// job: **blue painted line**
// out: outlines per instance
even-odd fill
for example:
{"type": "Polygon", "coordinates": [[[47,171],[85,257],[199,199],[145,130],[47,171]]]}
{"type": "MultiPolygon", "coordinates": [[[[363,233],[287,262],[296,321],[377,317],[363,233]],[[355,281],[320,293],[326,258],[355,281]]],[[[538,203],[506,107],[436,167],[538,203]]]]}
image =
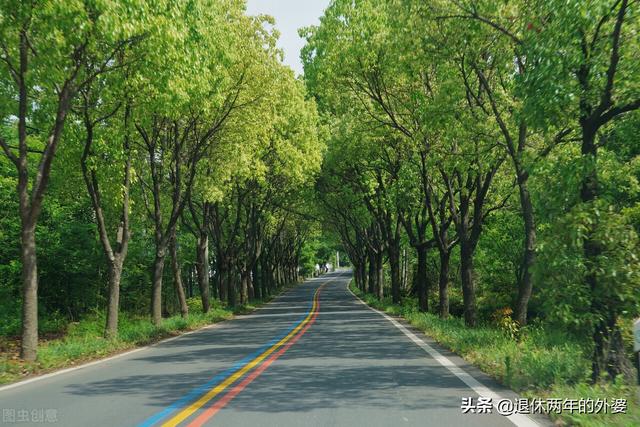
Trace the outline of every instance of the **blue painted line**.
{"type": "Polygon", "coordinates": [[[163,410],[150,417],[136,426],[138,427],[150,427],[167,417],[177,410],[181,409],[197,399],[219,383],[223,381],[266,350],[278,342],[287,335],[301,323],[308,315],[313,305],[313,300],[309,305],[307,312],[303,316],[288,329],[265,344],[253,353],[247,356],[228,369],[215,376],[205,383],[193,389],[184,396],[163,410]]]}

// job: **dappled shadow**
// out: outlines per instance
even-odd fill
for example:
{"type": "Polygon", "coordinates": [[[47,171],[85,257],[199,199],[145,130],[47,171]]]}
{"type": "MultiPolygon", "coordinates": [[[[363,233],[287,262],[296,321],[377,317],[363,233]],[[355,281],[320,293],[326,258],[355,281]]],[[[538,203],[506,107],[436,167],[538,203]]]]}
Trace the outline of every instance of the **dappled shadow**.
{"type": "MultiPolygon", "coordinates": [[[[405,338],[396,330],[380,320],[379,315],[365,308],[346,292],[344,279],[328,286],[322,291],[320,313],[316,322],[303,337],[255,381],[253,385],[237,398],[234,405],[247,410],[271,412],[288,411],[305,411],[324,406],[333,408],[336,404],[396,408],[401,404],[411,408],[446,407],[459,407],[459,399],[450,398],[469,392],[462,382],[442,367],[426,363],[424,353],[415,346],[408,346],[405,338]],[[428,404],[420,399],[400,401],[388,398],[390,394],[402,393],[402,389],[413,395],[421,394],[430,395],[435,390],[451,389],[442,399],[430,398],[428,404]]],[[[285,334],[292,324],[303,317],[297,313],[290,319],[263,317],[259,315],[280,310],[277,306],[257,310],[254,317],[229,322],[222,327],[209,329],[158,345],[155,350],[136,357],[131,361],[138,363],[152,363],[158,370],[157,374],[132,375],[68,386],[67,391],[78,395],[113,394],[151,394],[154,407],[165,407],[271,341],[276,336],[285,334]],[[168,373],[163,371],[181,364],[208,367],[207,371],[168,373]]],[[[305,285],[287,294],[288,307],[306,305],[310,299],[312,287],[305,285]]]]}
{"type": "MultiPolygon", "coordinates": [[[[460,419],[460,397],[475,395],[464,383],[409,341],[402,333],[361,304],[346,289],[347,276],[335,275],[335,282],[326,286],[321,293],[319,314],[316,321],[303,336],[241,393],[220,413],[219,422],[236,425],[241,417],[243,425],[281,425],[272,418],[262,420],[261,416],[280,417],[284,414],[316,414],[320,411],[346,411],[368,417],[367,411],[378,414],[412,413],[414,423],[421,417],[437,417],[445,411],[460,422],[469,419],[460,419]]],[[[239,362],[250,360],[290,331],[309,311],[314,290],[328,277],[292,289],[269,305],[245,316],[165,342],[122,358],[102,364],[99,369],[82,371],[74,378],[61,379],[54,394],[49,393],[52,402],[73,401],[80,395],[136,415],[130,421],[134,424],[190,395],[191,401],[221,380],[221,375],[239,362]]],[[[486,425],[502,425],[504,418],[486,425]]],[[[384,424],[381,418],[376,420],[378,425],[384,424]]]]}

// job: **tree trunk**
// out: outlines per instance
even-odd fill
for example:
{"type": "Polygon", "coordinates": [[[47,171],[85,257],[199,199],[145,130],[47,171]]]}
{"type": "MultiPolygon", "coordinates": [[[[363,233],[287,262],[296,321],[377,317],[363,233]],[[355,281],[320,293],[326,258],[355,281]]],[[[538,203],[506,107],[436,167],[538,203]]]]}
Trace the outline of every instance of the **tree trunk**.
{"type": "Polygon", "coordinates": [[[183,283],[182,282],[181,267],[178,259],[176,238],[174,230],[170,245],[171,258],[171,262],[173,274],[173,281],[180,308],[181,316],[185,319],[188,315],[188,306],[186,300],[183,283]]]}
{"type": "Polygon", "coordinates": [[[196,266],[198,282],[202,302],[203,312],[208,313],[210,309],[209,270],[208,233],[202,232],[199,236],[196,247],[196,266]]]}
{"type": "MultiPolygon", "coordinates": [[[[586,234],[583,245],[583,251],[587,268],[585,279],[586,285],[589,286],[592,298],[591,307],[591,312],[596,318],[593,333],[594,347],[592,361],[592,381],[596,383],[605,372],[612,379],[619,375],[623,375],[628,379],[632,377],[632,366],[626,357],[620,329],[617,324],[617,308],[608,301],[599,287],[597,275],[598,261],[603,250],[596,236],[596,227],[599,225],[595,222],[586,234]]],[[[588,124],[583,124],[582,156],[589,156],[589,170],[583,180],[581,190],[581,201],[586,204],[591,204],[597,199],[599,190],[597,170],[597,146],[595,142],[596,131],[589,128],[588,124]]]]}
{"type": "Polygon", "coordinates": [[[255,291],[254,284],[251,272],[249,269],[246,274],[247,285],[248,293],[248,300],[246,301],[250,301],[255,299],[256,292],[255,291]]]}
{"type": "Polygon", "coordinates": [[[262,300],[263,297],[262,292],[262,282],[258,273],[258,264],[257,260],[253,263],[251,275],[254,293],[254,298],[257,300],[262,300]]]}
{"type": "Polygon", "coordinates": [[[226,280],[227,288],[227,301],[229,307],[235,307],[237,303],[236,296],[236,289],[237,285],[234,276],[234,272],[232,267],[233,263],[229,261],[227,267],[227,276],[226,280]]]}
{"type": "Polygon", "coordinates": [[[35,225],[29,223],[22,219],[21,244],[22,275],[23,287],[22,335],[21,350],[21,359],[28,361],[35,361],[37,356],[38,338],[38,310],[37,306],[38,302],[37,294],[38,288],[38,278],[36,248],[35,231],[35,225]]]}
{"type": "Polygon", "coordinates": [[[461,247],[461,273],[463,297],[465,325],[472,327],[475,327],[477,323],[475,290],[473,260],[473,253],[470,247],[470,243],[461,237],[460,241],[461,247]]]}
{"type": "Polygon", "coordinates": [[[395,305],[400,303],[401,277],[400,254],[399,248],[394,244],[391,245],[389,245],[388,255],[391,274],[391,285],[392,301],[395,305]]]}
{"type": "Polygon", "coordinates": [[[527,325],[527,313],[528,305],[532,292],[532,268],[535,261],[536,230],[533,207],[530,196],[527,183],[526,178],[518,176],[521,206],[524,223],[524,231],[525,235],[523,259],[522,264],[522,271],[520,279],[516,308],[516,321],[521,325],[527,325]]]}
{"type": "Polygon", "coordinates": [[[222,303],[228,300],[228,293],[229,285],[228,281],[229,277],[228,272],[228,263],[226,259],[222,257],[217,258],[219,262],[218,266],[219,286],[219,298],[222,303]]]}
{"type": "Polygon", "coordinates": [[[406,248],[403,248],[402,253],[402,289],[406,291],[408,286],[408,278],[409,262],[406,248]]]}
{"type": "MultiPolygon", "coordinates": [[[[592,298],[591,311],[596,317],[593,333],[594,348],[592,360],[592,382],[597,382],[606,369],[606,365],[608,349],[608,343],[610,339],[609,318],[604,306],[597,295],[598,289],[598,284],[596,271],[598,259],[601,252],[600,246],[595,237],[595,224],[587,231],[583,245],[583,250],[587,272],[585,278],[586,285],[589,287],[592,298]]],[[[582,156],[588,158],[589,164],[589,169],[582,182],[580,197],[583,203],[590,204],[596,200],[598,193],[598,181],[596,165],[597,159],[597,148],[595,143],[596,131],[591,129],[587,124],[583,124],[582,145],[582,156]]]]}
{"type": "Polygon", "coordinates": [[[447,251],[440,250],[440,258],[439,281],[439,314],[441,318],[448,318],[449,314],[449,296],[448,292],[449,276],[449,271],[450,253],[447,251]]]}
{"type": "Polygon", "coordinates": [[[376,276],[377,274],[376,283],[376,289],[375,289],[378,299],[382,300],[384,296],[384,280],[383,259],[383,255],[381,252],[376,254],[376,276]]]}
{"type": "Polygon", "coordinates": [[[243,266],[240,272],[240,305],[244,305],[248,303],[249,294],[248,283],[248,273],[245,267],[243,266]]]}
{"type": "Polygon", "coordinates": [[[417,271],[417,276],[416,280],[419,305],[419,310],[423,312],[428,312],[428,289],[429,287],[427,273],[427,247],[421,245],[416,248],[418,260],[417,271]]]}
{"type": "Polygon", "coordinates": [[[119,299],[119,295],[121,276],[122,272],[123,260],[121,257],[117,257],[109,267],[109,292],[107,310],[107,314],[105,330],[105,338],[116,338],[118,331],[119,299]]]}
{"type": "Polygon", "coordinates": [[[260,282],[262,289],[261,293],[264,300],[269,294],[270,279],[269,274],[270,273],[268,260],[266,257],[261,260],[260,269],[260,274],[261,278],[260,282]]]}
{"type": "Polygon", "coordinates": [[[368,286],[367,265],[366,261],[366,257],[363,257],[361,262],[359,266],[360,268],[360,272],[362,284],[362,286],[361,290],[366,293],[368,286]]]}
{"type": "Polygon", "coordinates": [[[153,267],[152,288],[152,321],[154,325],[159,326],[162,320],[162,287],[163,275],[166,252],[166,248],[156,247],[156,254],[153,267]]]}
{"type": "Polygon", "coordinates": [[[373,252],[369,252],[368,261],[369,265],[368,272],[369,279],[368,288],[368,293],[373,294],[377,294],[377,267],[376,258],[373,252]]]}
{"type": "Polygon", "coordinates": [[[353,277],[355,281],[356,287],[360,290],[362,286],[362,282],[360,270],[360,266],[354,264],[353,273],[353,277]]]}

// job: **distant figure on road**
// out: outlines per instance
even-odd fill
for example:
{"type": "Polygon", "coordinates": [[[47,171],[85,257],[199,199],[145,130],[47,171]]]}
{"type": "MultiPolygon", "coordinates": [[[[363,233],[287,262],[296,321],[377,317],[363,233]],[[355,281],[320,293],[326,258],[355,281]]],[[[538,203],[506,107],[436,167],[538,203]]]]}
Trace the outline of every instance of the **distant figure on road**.
{"type": "Polygon", "coordinates": [[[327,263],[325,263],[323,262],[320,266],[320,273],[323,274],[328,272],[327,263]]]}

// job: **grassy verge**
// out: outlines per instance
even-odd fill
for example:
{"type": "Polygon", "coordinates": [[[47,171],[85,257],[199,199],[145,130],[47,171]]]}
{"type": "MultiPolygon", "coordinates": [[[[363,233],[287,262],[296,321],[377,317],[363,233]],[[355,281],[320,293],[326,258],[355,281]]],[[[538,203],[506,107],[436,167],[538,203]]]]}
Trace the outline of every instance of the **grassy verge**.
{"type": "Polygon", "coordinates": [[[483,326],[472,329],[466,327],[461,319],[453,318],[444,320],[430,313],[419,313],[415,301],[408,300],[401,305],[393,305],[389,299],[378,300],[372,295],[362,293],[352,282],[349,288],[369,305],[392,315],[400,316],[447,348],[453,351],[494,378],[530,399],[536,398],[585,399],[627,399],[627,412],[623,414],[579,414],[573,413],[551,414],[557,425],[600,426],[640,426],[640,404],[636,387],[621,383],[594,386],[587,383],[590,373],[590,362],[582,345],[574,339],[561,331],[546,329],[538,325],[523,329],[516,340],[509,332],[494,326],[483,326]]]}
{"type": "Polygon", "coordinates": [[[148,317],[130,316],[125,313],[120,314],[117,339],[107,339],[103,337],[105,318],[104,313],[98,313],[86,317],[79,322],[69,324],[56,338],[41,340],[37,361],[31,363],[20,360],[18,356],[19,340],[0,336],[0,384],[15,382],[27,377],[81,364],[93,360],[105,357],[148,344],[211,324],[230,319],[236,314],[246,314],[270,300],[271,298],[262,301],[253,301],[249,304],[232,309],[215,303],[207,315],[201,312],[201,303],[196,299],[189,300],[190,314],[184,319],[177,315],[163,320],[160,326],[156,326],[151,323],[148,317]]]}

